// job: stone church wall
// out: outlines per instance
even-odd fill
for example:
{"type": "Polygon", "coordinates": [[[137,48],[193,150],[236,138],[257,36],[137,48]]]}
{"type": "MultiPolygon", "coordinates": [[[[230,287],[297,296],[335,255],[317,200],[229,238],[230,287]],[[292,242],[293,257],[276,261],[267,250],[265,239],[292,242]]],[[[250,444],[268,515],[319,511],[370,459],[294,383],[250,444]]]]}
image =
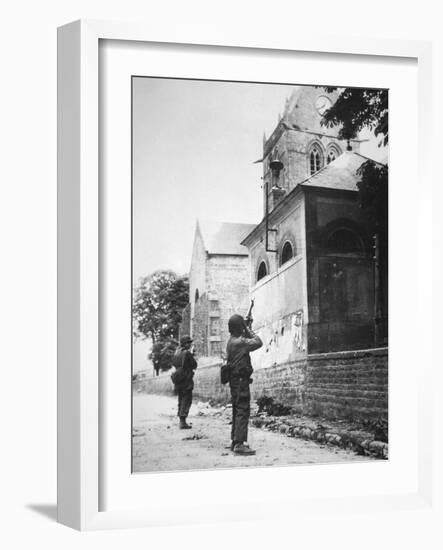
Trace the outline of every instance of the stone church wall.
{"type": "Polygon", "coordinates": [[[208,309],[209,307],[207,294],[205,293],[199,297],[199,300],[194,305],[194,316],[192,320],[192,336],[194,341],[194,345],[197,355],[204,356],[208,355],[208,330],[209,326],[208,309]]]}
{"type": "Polygon", "coordinates": [[[254,316],[254,328],[263,340],[264,346],[252,355],[254,368],[264,368],[287,363],[307,355],[307,336],[306,329],[308,321],[306,271],[304,208],[303,195],[292,199],[285,209],[279,209],[278,214],[273,217],[272,224],[277,231],[271,245],[277,252],[266,252],[264,240],[257,236],[255,245],[250,247],[251,294],[255,299],[254,316]],[[294,257],[280,266],[283,247],[286,242],[291,243],[294,257]],[[256,282],[258,266],[264,260],[268,268],[268,275],[256,282]]]}
{"type": "Polygon", "coordinates": [[[318,192],[312,189],[307,195],[305,201],[306,206],[307,234],[306,238],[308,279],[309,326],[308,331],[308,350],[309,354],[345,350],[356,350],[368,348],[374,345],[374,270],[371,241],[362,222],[361,212],[356,194],[318,192]],[[335,227],[346,227],[361,240],[362,249],[348,250],[338,250],[334,248],[328,248],[327,237],[335,227]]]}
{"type": "Polygon", "coordinates": [[[179,337],[181,337],[185,335],[190,335],[191,327],[191,317],[190,319],[191,311],[191,305],[189,302],[186,307],[184,309],[182,313],[182,320],[179,326],[179,337]]]}
{"type": "MultiPolygon", "coordinates": [[[[246,314],[249,303],[248,268],[248,260],[247,256],[221,255],[209,255],[201,262],[196,262],[194,268],[204,265],[200,272],[205,274],[204,292],[199,294],[199,298],[196,301],[191,289],[190,295],[191,301],[183,312],[183,319],[180,329],[180,334],[184,334],[186,330],[192,335],[197,353],[202,357],[220,357],[225,350],[229,336],[228,329],[228,321],[230,316],[235,313],[246,314]]],[[[193,272],[191,281],[199,279],[193,272]]]]}
{"type": "Polygon", "coordinates": [[[209,333],[213,343],[213,352],[210,354],[220,356],[220,352],[225,351],[229,336],[228,327],[228,319],[235,313],[246,315],[249,304],[249,289],[248,256],[214,255],[209,257],[207,269],[207,285],[210,290],[210,322],[213,326],[209,333]],[[215,342],[219,342],[216,347],[215,342]]]}
{"type": "Polygon", "coordinates": [[[191,321],[194,317],[194,305],[196,301],[196,295],[201,296],[206,292],[206,266],[207,256],[199,227],[197,225],[197,229],[192,254],[191,267],[190,271],[189,286],[190,312],[191,321]]]}
{"type": "MultiPolygon", "coordinates": [[[[289,192],[298,184],[310,176],[310,159],[309,154],[312,146],[316,143],[321,151],[321,165],[325,166],[327,162],[327,156],[331,145],[337,152],[342,153],[346,150],[347,141],[338,139],[338,129],[326,127],[321,124],[321,116],[315,106],[316,101],[319,96],[328,96],[333,103],[339,95],[337,91],[329,93],[314,87],[305,86],[297,94],[291,98],[285,108],[285,114],[263,147],[263,177],[265,181],[272,182],[269,164],[269,159],[277,157],[282,161],[284,167],[280,175],[279,185],[289,192]]],[[[359,152],[360,146],[358,141],[351,140],[352,151],[359,152]]]]}

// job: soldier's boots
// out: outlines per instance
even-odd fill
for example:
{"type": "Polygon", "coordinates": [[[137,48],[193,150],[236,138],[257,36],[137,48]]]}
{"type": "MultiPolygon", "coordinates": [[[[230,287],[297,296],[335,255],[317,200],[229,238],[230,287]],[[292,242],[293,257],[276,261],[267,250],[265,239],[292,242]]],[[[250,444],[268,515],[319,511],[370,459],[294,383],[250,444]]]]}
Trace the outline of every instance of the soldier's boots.
{"type": "Polygon", "coordinates": [[[186,419],[186,417],[180,417],[180,421],[179,426],[180,429],[191,429],[192,427],[191,425],[187,424],[186,419]]]}
{"type": "Polygon", "coordinates": [[[247,456],[255,455],[256,451],[250,448],[248,444],[244,443],[236,443],[233,449],[234,454],[238,455],[247,456]]]}

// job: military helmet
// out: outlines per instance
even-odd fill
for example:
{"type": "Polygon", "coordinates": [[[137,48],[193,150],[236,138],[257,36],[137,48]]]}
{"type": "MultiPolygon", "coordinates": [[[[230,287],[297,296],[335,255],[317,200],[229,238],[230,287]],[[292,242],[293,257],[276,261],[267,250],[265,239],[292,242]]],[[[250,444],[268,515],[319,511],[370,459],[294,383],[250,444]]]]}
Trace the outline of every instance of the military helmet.
{"type": "Polygon", "coordinates": [[[231,334],[235,336],[240,336],[243,332],[246,326],[244,318],[240,315],[239,314],[235,314],[230,317],[230,318],[228,322],[228,329],[230,333],[231,334]]]}
{"type": "Polygon", "coordinates": [[[180,338],[180,346],[187,345],[193,342],[193,340],[189,335],[185,335],[180,338]]]}

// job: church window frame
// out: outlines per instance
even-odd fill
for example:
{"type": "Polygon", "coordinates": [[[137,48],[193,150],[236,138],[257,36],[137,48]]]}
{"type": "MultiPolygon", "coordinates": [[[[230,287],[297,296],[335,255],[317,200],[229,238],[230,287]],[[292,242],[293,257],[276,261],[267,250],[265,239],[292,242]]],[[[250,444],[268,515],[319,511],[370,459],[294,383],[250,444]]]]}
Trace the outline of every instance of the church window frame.
{"type": "Polygon", "coordinates": [[[256,273],[256,282],[258,282],[263,279],[267,276],[269,272],[267,263],[265,260],[261,259],[258,263],[258,265],[256,273]]]}
{"type": "Polygon", "coordinates": [[[197,303],[200,297],[198,288],[196,288],[194,295],[194,303],[197,303]]]}
{"type": "Polygon", "coordinates": [[[322,146],[319,142],[316,141],[311,144],[309,148],[308,161],[308,168],[310,176],[312,176],[324,167],[325,153],[322,146]]]}
{"type": "Polygon", "coordinates": [[[282,266],[287,263],[291,260],[296,256],[296,252],[295,248],[293,244],[290,240],[286,239],[283,244],[281,248],[280,259],[280,266],[282,266]]]}
{"type": "Polygon", "coordinates": [[[340,149],[334,144],[329,146],[327,152],[326,160],[326,164],[328,165],[339,157],[342,153],[340,149]]]}

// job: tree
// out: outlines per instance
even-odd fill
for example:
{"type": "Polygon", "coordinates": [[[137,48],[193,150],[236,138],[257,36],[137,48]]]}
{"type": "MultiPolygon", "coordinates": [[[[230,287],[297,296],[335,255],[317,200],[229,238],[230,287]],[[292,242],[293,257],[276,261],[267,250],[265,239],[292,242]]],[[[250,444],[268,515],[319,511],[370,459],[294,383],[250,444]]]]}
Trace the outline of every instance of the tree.
{"type": "MultiPolygon", "coordinates": [[[[349,140],[357,137],[364,128],[370,129],[379,140],[379,146],[388,144],[389,139],[388,126],[388,89],[345,88],[331,107],[323,113],[321,124],[328,127],[339,126],[338,136],[342,139],[349,140]]],[[[387,167],[369,160],[361,165],[358,174],[361,178],[358,184],[360,206],[372,234],[378,233],[381,238],[387,237],[388,199],[388,172],[387,167]]],[[[334,87],[326,87],[325,90],[329,93],[338,89],[334,87]]]]}
{"type": "MultiPolygon", "coordinates": [[[[384,89],[345,88],[331,107],[323,113],[322,124],[328,127],[340,126],[338,138],[348,140],[358,137],[357,136],[362,129],[367,128],[374,132],[375,137],[382,136],[379,145],[387,145],[388,141],[388,90],[384,89]]],[[[325,87],[326,91],[330,93],[338,89],[333,87],[325,87]]]]}
{"type": "Polygon", "coordinates": [[[157,271],[141,279],[138,286],[134,290],[133,312],[134,336],[141,339],[151,338],[153,344],[151,356],[156,372],[169,368],[171,356],[177,345],[179,326],[182,319],[182,312],[189,300],[189,284],[187,276],[179,276],[172,271],[157,271]]]}
{"type": "Polygon", "coordinates": [[[172,358],[178,345],[178,341],[173,338],[166,338],[160,340],[153,344],[151,352],[148,357],[152,361],[156,375],[158,375],[159,371],[168,370],[171,366],[172,362],[172,358]]]}
{"type": "Polygon", "coordinates": [[[381,240],[387,240],[388,230],[388,169],[386,165],[379,164],[372,161],[367,161],[362,164],[358,170],[358,174],[361,178],[357,185],[359,192],[359,201],[361,210],[369,231],[372,235],[379,233],[381,240]]]}
{"type": "MultiPolygon", "coordinates": [[[[331,107],[323,113],[321,124],[328,127],[339,126],[338,137],[349,141],[356,137],[365,127],[373,132],[376,137],[380,137],[379,146],[388,144],[389,139],[388,126],[388,89],[345,88],[331,107]]],[[[371,234],[379,234],[381,239],[387,237],[388,211],[388,172],[387,167],[369,160],[358,169],[358,174],[361,178],[358,184],[360,206],[371,234]]],[[[325,87],[324,89],[329,93],[336,91],[337,87],[325,87]]]]}

